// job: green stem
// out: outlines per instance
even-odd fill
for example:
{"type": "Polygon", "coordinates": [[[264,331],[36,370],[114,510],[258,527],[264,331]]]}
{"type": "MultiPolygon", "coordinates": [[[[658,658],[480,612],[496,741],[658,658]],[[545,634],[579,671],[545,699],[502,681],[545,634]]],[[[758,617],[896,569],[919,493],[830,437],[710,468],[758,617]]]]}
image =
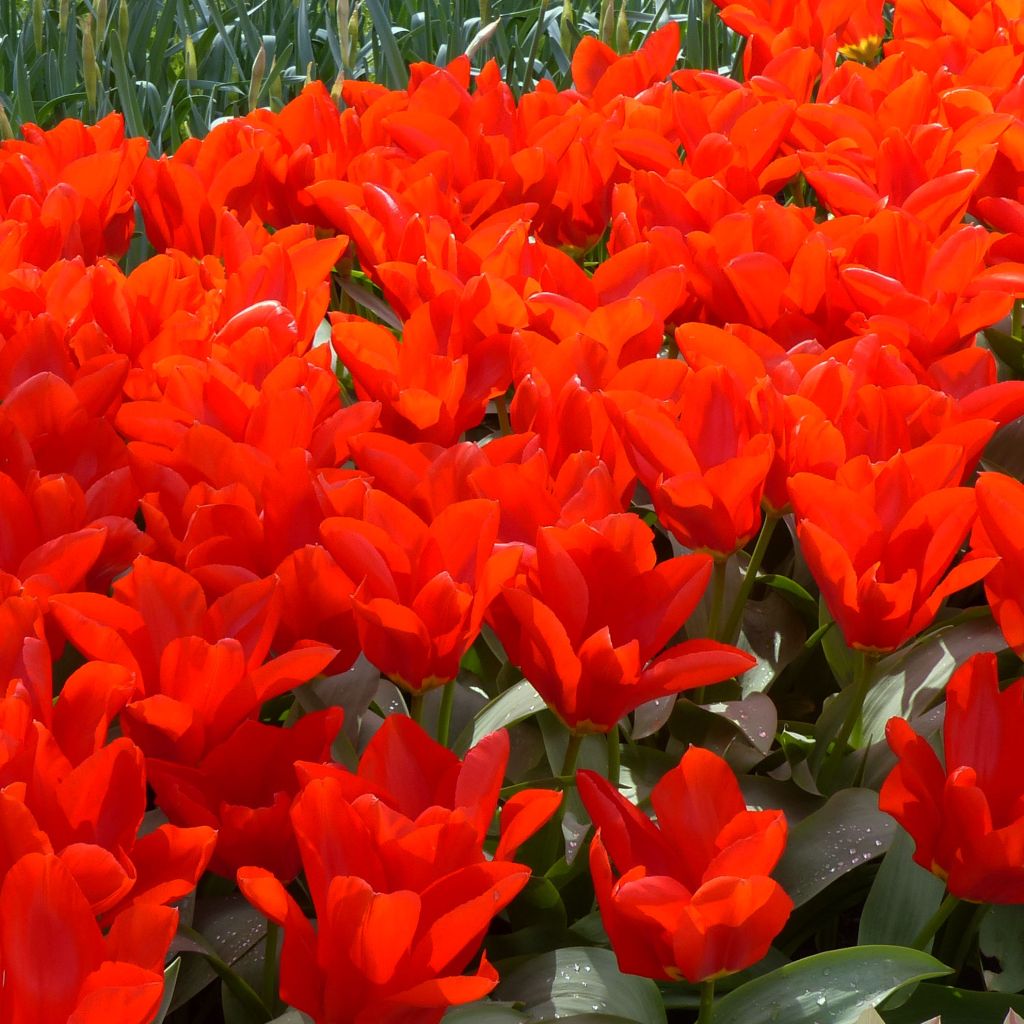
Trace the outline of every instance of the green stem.
{"type": "Polygon", "coordinates": [[[570,735],[568,744],[566,750],[560,775],[571,780],[568,785],[575,785],[575,770],[584,735],[573,732],[570,735]]]}
{"type": "Polygon", "coordinates": [[[236,972],[216,954],[209,942],[202,934],[188,926],[179,923],[179,931],[201,947],[205,958],[210,966],[243,1007],[248,1017],[255,1022],[269,1022],[274,1016],[254,989],[236,972]]]}
{"type": "Polygon", "coordinates": [[[978,904],[967,926],[961,933],[952,961],[949,965],[957,975],[962,969],[985,916],[991,908],[991,904],[978,904]]]}
{"type": "Polygon", "coordinates": [[[612,786],[618,788],[620,777],[621,755],[619,732],[619,727],[617,723],[607,734],[608,770],[608,779],[612,786]]]}
{"type": "MultiPolygon", "coordinates": [[[[727,558],[716,557],[713,563],[710,604],[707,631],[707,638],[713,640],[718,639],[718,628],[722,613],[725,587],[727,558]]],[[[701,686],[694,689],[689,699],[695,704],[703,704],[706,686],[701,686]]]]}
{"type": "Polygon", "coordinates": [[[912,948],[924,951],[940,927],[948,918],[959,903],[959,899],[948,892],[944,899],[936,911],[925,924],[912,943],[912,948]]]}
{"type": "Polygon", "coordinates": [[[1013,305],[1011,315],[1011,336],[1018,341],[1022,340],[1022,312],[1024,312],[1024,300],[1017,299],[1013,305]]]}
{"type": "Polygon", "coordinates": [[[716,557],[713,564],[711,601],[707,631],[709,640],[718,640],[718,628],[721,617],[724,598],[727,558],[716,557]]]}
{"type": "Polygon", "coordinates": [[[440,745],[447,747],[449,743],[453,707],[454,703],[454,694],[456,683],[450,680],[443,688],[438,716],[437,731],[437,740],[440,745]]]}
{"type": "Polygon", "coordinates": [[[856,665],[855,674],[852,686],[854,691],[850,706],[843,722],[826,757],[818,778],[819,786],[825,794],[832,791],[834,781],[845,753],[848,742],[861,716],[865,700],[871,685],[873,670],[877,656],[861,653],[856,665]]]}
{"type": "Polygon", "coordinates": [[[757,578],[759,571],[773,534],[780,517],[770,512],[765,518],[739,590],[734,601],[722,632],[722,640],[727,643],[733,643],[738,633],[743,612],[757,578]]]}
{"type": "Polygon", "coordinates": [[[712,1024],[713,1018],[714,993],[715,983],[713,979],[702,981],[700,991],[700,1006],[697,1024],[712,1024]]]}
{"type": "Polygon", "coordinates": [[[418,724],[422,725],[423,715],[424,693],[413,693],[410,700],[410,717],[418,724]]]}
{"type": "Polygon", "coordinates": [[[275,922],[269,921],[265,945],[263,971],[263,999],[267,1006],[272,1008],[276,1007],[278,989],[277,980],[277,947],[280,929],[275,922]]]}
{"type": "Polygon", "coordinates": [[[497,396],[494,400],[498,418],[500,432],[502,436],[507,436],[512,433],[506,397],[503,393],[497,396]]]}

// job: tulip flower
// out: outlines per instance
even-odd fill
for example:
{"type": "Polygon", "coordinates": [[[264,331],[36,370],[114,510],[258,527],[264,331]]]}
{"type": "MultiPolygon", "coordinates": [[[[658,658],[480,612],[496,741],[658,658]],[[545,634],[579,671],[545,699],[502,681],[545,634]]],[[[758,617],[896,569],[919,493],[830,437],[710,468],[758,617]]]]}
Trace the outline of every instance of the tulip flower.
{"type": "Polygon", "coordinates": [[[1001,473],[981,473],[974,489],[977,499],[978,517],[971,535],[972,551],[980,555],[997,555],[1000,559],[985,578],[985,592],[994,617],[1008,644],[1020,655],[1024,655],[1024,551],[1020,546],[1021,530],[1024,526],[1024,485],[1001,473]]]}
{"type": "Polygon", "coordinates": [[[797,518],[797,534],[803,555],[848,646],[867,651],[893,651],[931,624],[945,597],[981,579],[994,566],[995,558],[976,557],[949,568],[973,523],[976,513],[974,491],[959,485],[965,453],[959,445],[931,443],[875,464],[862,455],[841,467],[834,481],[805,472],[792,477],[789,487],[797,518]]]}
{"type": "Polygon", "coordinates": [[[709,366],[686,377],[681,402],[687,413],[679,422],[656,406],[641,405],[624,413],[624,442],[639,477],[651,493],[658,516],[681,543],[691,548],[707,550],[719,556],[728,556],[747,543],[761,526],[761,500],[775,451],[771,437],[763,428],[739,381],[726,368],[709,366]]]}
{"type": "Polygon", "coordinates": [[[597,829],[590,851],[590,864],[601,915],[622,971],[656,979],[704,982],[747,968],[762,959],[787,920],[793,904],[780,885],[769,877],[784,849],[788,825],[781,810],[748,811],[733,772],[722,758],[702,748],[690,747],[678,765],[661,778],[650,794],[657,826],[598,774],[583,770],[577,773],[579,791],[597,829]]]}
{"type": "Polygon", "coordinates": [[[486,609],[503,583],[514,573],[521,553],[515,546],[496,546],[500,517],[497,502],[478,499],[453,503],[437,515],[429,526],[385,492],[375,491],[367,495],[362,519],[338,516],[326,519],[320,528],[324,546],[345,573],[360,584],[352,599],[359,636],[366,657],[379,669],[415,695],[445,684],[457,677],[460,661],[478,634],[486,609]]]}
{"type": "Polygon", "coordinates": [[[418,725],[403,716],[390,716],[371,741],[355,775],[330,766],[302,766],[308,780],[290,811],[318,923],[316,929],[276,877],[261,868],[247,867],[238,872],[239,887],[250,902],[283,929],[280,996],[321,1024],[437,1024],[447,1007],[481,999],[495,986],[498,977],[484,955],[473,973],[465,973],[491,923],[527,883],[529,869],[507,858],[555,812],[561,795],[548,790],[522,793],[508,802],[502,816],[502,835],[493,860],[484,855],[482,842],[495,810],[509,752],[507,733],[492,733],[471,749],[463,762],[429,738],[418,725]]]}
{"type": "Polygon", "coordinates": [[[78,883],[62,859],[49,852],[33,852],[21,857],[7,873],[0,890],[0,1019],[11,1024],[95,1024],[145,1024],[153,1019],[163,997],[163,961],[177,925],[177,910],[161,906],[142,905],[121,913],[107,933],[103,934],[78,883]]]}
{"type": "Polygon", "coordinates": [[[900,717],[888,720],[885,737],[899,761],[882,786],[879,805],[908,831],[916,844],[914,860],[944,880],[951,895],[975,903],[1024,904],[1024,782],[1020,770],[1020,739],[1024,732],[1024,677],[1000,692],[996,656],[987,652],[974,655],[955,672],[947,687],[944,735],[944,768],[930,743],[900,717]]]}
{"type": "Polygon", "coordinates": [[[591,524],[543,528],[538,532],[536,565],[519,585],[504,587],[491,612],[491,621],[508,655],[566,725],[576,733],[610,732],[622,717],[648,700],[727,679],[752,667],[752,657],[728,645],[703,639],[687,640],[662,650],[691,614],[705,590],[711,573],[711,559],[704,554],[679,557],[657,564],[650,529],[635,515],[618,513],[591,524]]]}

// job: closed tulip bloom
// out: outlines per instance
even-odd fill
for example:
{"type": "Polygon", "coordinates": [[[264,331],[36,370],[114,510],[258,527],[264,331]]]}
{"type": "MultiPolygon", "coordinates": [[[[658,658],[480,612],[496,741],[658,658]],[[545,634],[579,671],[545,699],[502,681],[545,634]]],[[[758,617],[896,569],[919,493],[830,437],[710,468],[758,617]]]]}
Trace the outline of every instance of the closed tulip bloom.
{"type": "Polygon", "coordinates": [[[914,860],[946,881],[949,892],[960,899],[981,903],[1024,904],[1024,781],[1020,769],[1020,738],[1024,733],[1024,677],[1000,692],[995,655],[978,653],[957,670],[947,687],[944,738],[945,767],[927,740],[916,734],[904,718],[891,718],[886,727],[886,738],[899,761],[882,786],[879,807],[896,818],[916,842],[914,860]]]}
{"type": "Polygon", "coordinates": [[[788,824],[780,810],[747,811],[734,774],[724,760],[703,748],[690,747],[678,766],[661,779],[650,795],[658,824],[651,821],[602,777],[588,770],[577,773],[579,791],[597,829],[590,853],[591,871],[604,924],[623,971],[651,978],[700,982],[743,970],[761,960],[786,921],[794,904],[778,883],[769,877],[784,849],[788,824]]]}

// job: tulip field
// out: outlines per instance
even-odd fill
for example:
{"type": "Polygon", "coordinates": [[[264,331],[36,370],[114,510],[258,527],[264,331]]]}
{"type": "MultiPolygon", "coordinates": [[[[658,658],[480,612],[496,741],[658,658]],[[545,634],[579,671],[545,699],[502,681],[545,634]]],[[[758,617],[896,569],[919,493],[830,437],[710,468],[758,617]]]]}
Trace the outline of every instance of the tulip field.
{"type": "Polygon", "coordinates": [[[1024,0],[663,0],[403,5],[403,0],[7,1],[0,20],[0,1024],[1021,1024],[1024,1000],[1024,0]]]}

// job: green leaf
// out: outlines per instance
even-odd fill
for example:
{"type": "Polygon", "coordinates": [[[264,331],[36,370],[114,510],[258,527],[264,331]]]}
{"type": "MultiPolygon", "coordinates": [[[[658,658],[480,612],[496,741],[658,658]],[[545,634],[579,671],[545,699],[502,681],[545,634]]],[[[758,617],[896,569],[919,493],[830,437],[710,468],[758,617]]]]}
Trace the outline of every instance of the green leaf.
{"type": "Polygon", "coordinates": [[[790,831],[786,852],[774,874],[798,907],[823,890],[837,878],[886,851],[896,830],[894,819],[878,810],[878,794],[873,790],[855,788],[841,790],[830,798],[824,806],[812,813],[790,831]]]}
{"type": "Polygon", "coordinates": [[[991,907],[983,919],[980,930],[979,941],[982,954],[999,963],[999,970],[985,970],[986,987],[993,991],[1015,993],[1024,989],[1024,905],[1003,905],[991,907]]]}
{"type": "Polygon", "coordinates": [[[462,1006],[452,1008],[448,1010],[442,1019],[442,1024],[521,1024],[529,1019],[509,1004],[494,1003],[483,1000],[462,1006]]]}
{"type": "Polygon", "coordinates": [[[527,680],[520,680],[482,708],[467,728],[463,730],[455,744],[455,750],[461,756],[482,738],[492,732],[524,720],[546,707],[545,702],[527,680]]]}
{"type": "Polygon", "coordinates": [[[666,1013],[656,985],[652,980],[623,974],[619,971],[614,953],[606,949],[578,947],[560,949],[531,959],[512,970],[499,985],[496,994],[499,998],[522,1003],[528,1021],[541,1022],[556,1018],[563,1020],[598,1014],[639,1024],[666,1024],[666,1013]]]}
{"type": "Polygon", "coordinates": [[[945,891],[945,884],[934,875],[913,861],[914,842],[903,829],[898,829],[877,873],[861,914],[858,939],[859,944],[877,944],[911,945],[924,926],[939,907],[945,891]]]}
{"type": "Polygon", "coordinates": [[[779,592],[798,611],[811,623],[816,622],[818,611],[818,603],[807,590],[795,581],[785,576],[774,574],[766,574],[758,576],[758,582],[779,592]]]}
{"type": "Polygon", "coordinates": [[[866,1008],[876,1006],[894,991],[910,983],[950,973],[949,969],[928,954],[896,946],[864,946],[825,952],[782,967],[737,989],[716,1003],[713,1024],[853,1024],[866,1008]]]}
{"type": "MultiPolygon", "coordinates": [[[[365,0],[383,56],[383,75],[380,69],[375,69],[377,80],[393,89],[403,89],[407,87],[409,79],[406,61],[399,51],[389,10],[378,0],[365,0]]],[[[450,59],[457,55],[452,54],[450,59]]]]}
{"type": "Polygon", "coordinates": [[[911,998],[897,1009],[889,1011],[883,1009],[882,1014],[886,1024],[918,1024],[922,1021],[941,1016],[941,1024],[1003,1024],[1009,1010],[1024,1012],[1024,997],[1014,996],[998,993],[982,993],[933,984],[921,984],[911,998]]]}
{"type": "Polygon", "coordinates": [[[998,626],[989,618],[963,622],[937,630],[921,641],[880,661],[876,668],[871,687],[864,704],[861,728],[852,738],[856,746],[861,747],[883,740],[886,722],[895,716],[912,719],[924,713],[941,694],[956,668],[972,655],[979,652],[997,652],[1006,648],[1006,642],[998,626]]]}
{"type": "Polygon", "coordinates": [[[170,1009],[178,975],[181,967],[181,957],[176,957],[164,972],[164,987],[163,996],[158,1011],[151,1024],[162,1024],[170,1009]]]}

